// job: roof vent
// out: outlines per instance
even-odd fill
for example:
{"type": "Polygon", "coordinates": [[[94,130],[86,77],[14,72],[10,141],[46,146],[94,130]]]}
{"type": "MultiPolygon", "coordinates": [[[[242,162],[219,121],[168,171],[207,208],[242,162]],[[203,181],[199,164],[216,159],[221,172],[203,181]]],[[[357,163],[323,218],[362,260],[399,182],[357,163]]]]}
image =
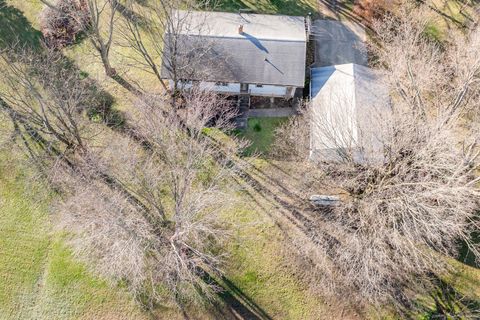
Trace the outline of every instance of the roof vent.
{"type": "Polygon", "coordinates": [[[244,26],[242,25],[240,25],[238,29],[238,33],[241,34],[243,34],[244,26]]]}

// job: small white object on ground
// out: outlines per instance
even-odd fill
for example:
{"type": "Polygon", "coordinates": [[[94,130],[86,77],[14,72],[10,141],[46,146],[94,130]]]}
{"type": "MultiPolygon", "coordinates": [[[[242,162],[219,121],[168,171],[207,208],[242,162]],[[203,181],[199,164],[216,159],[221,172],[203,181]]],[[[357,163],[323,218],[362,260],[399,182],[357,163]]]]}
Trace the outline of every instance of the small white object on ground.
{"type": "Polygon", "coordinates": [[[339,204],[340,200],[341,199],[337,196],[321,195],[314,195],[310,196],[310,201],[314,203],[315,205],[330,206],[336,206],[339,204]]]}

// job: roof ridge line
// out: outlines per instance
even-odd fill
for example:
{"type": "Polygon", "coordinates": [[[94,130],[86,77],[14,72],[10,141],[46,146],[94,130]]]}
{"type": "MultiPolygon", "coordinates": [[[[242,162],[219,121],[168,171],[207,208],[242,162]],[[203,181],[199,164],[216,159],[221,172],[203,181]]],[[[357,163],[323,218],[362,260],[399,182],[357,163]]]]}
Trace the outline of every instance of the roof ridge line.
{"type": "MultiPolygon", "coordinates": [[[[215,38],[228,39],[249,40],[248,38],[244,37],[223,36],[210,35],[194,34],[180,33],[179,35],[191,36],[196,37],[215,38]]],[[[307,42],[307,39],[303,40],[297,40],[283,39],[263,38],[258,38],[253,36],[251,36],[257,40],[267,41],[284,42],[301,42],[299,43],[307,42]]]]}

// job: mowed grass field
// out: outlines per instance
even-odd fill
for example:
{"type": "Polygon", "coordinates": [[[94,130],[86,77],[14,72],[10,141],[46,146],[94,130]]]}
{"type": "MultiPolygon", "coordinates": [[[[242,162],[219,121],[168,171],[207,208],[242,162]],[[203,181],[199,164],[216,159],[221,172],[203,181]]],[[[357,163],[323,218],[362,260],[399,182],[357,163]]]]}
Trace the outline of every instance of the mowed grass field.
{"type": "Polygon", "coordinates": [[[53,228],[51,221],[52,219],[51,201],[54,196],[40,183],[35,181],[17,155],[10,150],[2,150],[0,158],[0,319],[132,319],[140,319],[144,317],[127,293],[120,289],[111,290],[107,283],[92,276],[82,264],[74,259],[64,241],[65,236],[53,228]]]}
{"type": "MultiPolygon", "coordinates": [[[[30,187],[31,181],[23,165],[14,165],[23,161],[21,154],[10,154],[5,150],[0,150],[2,169],[0,176],[0,188],[2,196],[2,219],[6,220],[0,232],[0,239],[5,242],[5,253],[0,260],[1,278],[6,280],[0,283],[0,319],[140,319],[149,315],[134,304],[131,297],[121,288],[109,285],[103,280],[96,277],[79,261],[72,256],[66,241],[67,236],[54,230],[55,211],[53,205],[56,200],[55,195],[43,191],[45,186],[30,187]],[[16,256],[16,248],[21,248],[22,254],[16,256]]],[[[257,313],[280,319],[314,319],[325,307],[305,291],[302,284],[295,278],[278,253],[282,246],[282,236],[272,220],[265,216],[265,212],[251,204],[241,206],[224,219],[236,219],[248,227],[236,232],[236,241],[228,249],[232,256],[231,262],[226,267],[225,287],[228,293],[257,313]]],[[[40,35],[38,15],[42,7],[40,1],[0,0],[5,5],[0,11],[1,37],[14,41],[17,35],[23,41],[36,44],[40,35]]],[[[64,54],[73,61],[79,69],[97,82],[100,87],[114,97],[113,109],[127,113],[134,99],[124,89],[104,75],[103,68],[90,43],[85,40],[64,50],[64,54]]],[[[158,89],[150,74],[137,69],[128,68],[130,49],[114,47],[112,54],[112,63],[125,77],[137,81],[151,90],[158,89]]],[[[298,5],[303,2],[287,1],[288,7],[276,6],[281,2],[269,1],[251,1],[248,5],[259,11],[290,14],[293,7],[299,15],[306,13],[298,5]]],[[[167,308],[160,308],[152,313],[160,319],[176,319],[182,316],[167,308]]],[[[240,2],[229,1],[222,9],[229,10],[245,6],[240,2]]],[[[218,315],[194,313],[194,318],[218,319],[218,315]]],[[[115,41],[123,41],[116,33],[115,41]]],[[[266,147],[263,142],[256,146],[266,147]]],[[[265,141],[264,137],[259,137],[259,141],[265,141]]],[[[269,211],[272,205],[268,204],[269,211]]]]}
{"type": "MultiPolygon", "coordinates": [[[[80,261],[73,257],[68,247],[67,236],[54,228],[56,195],[39,182],[35,182],[21,154],[8,149],[0,149],[0,319],[149,319],[152,315],[140,308],[123,288],[97,277],[80,261]]],[[[222,297],[227,303],[233,299],[245,306],[260,319],[317,319],[340,318],[349,313],[324,303],[319,297],[309,292],[293,271],[292,266],[284,257],[288,255],[285,244],[287,239],[270,214],[278,209],[276,204],[253,189],[248,189],[240,194],[242,201],[235,210],[226,214],[225,219],[237,221],[242,227],[235,231],[235,236],[228,249],[230,256],[223,285],[227,291],[222,297]]],[[[0,38],[14,39],[16,35],[35,44],[39,36],[38,15],[42,7],[40,0],[0,0],[0,38]]],[[[64,54],[75,62],[77,67],[114,98],[113,109],[127,114],[134,98],[115,82],[105,77],[101,63],[89,42],[85,40],[65,50],[64,54]]],[[[220,2],[220,10],[235,11],[241,8],[251,8],[258,12],[303,15],[316,9],[316,0],[227,0],[220,2]]],[[[150,90],[158,89],[151,75],[141,70],[130,67],[131,60],[127,57],[133,53],[129,48],[114,46],[112,53],[112,64],[124,76],[143,85],[150,90]]],[[[252,148],[266,153],[272,140],[273,130],[280,120],[252,119],[245,134],[253,143],[252,148]]],[[[458,275],[447,280],[458,285],[458,291],[473,301],[479,300],[480,274],[477,269],[460,265],[458,275]]],[[[270,172],[276,165],[286,169],[286,164],[274,163],[267,159],[259,159],[254,164],[258,170],[270,172]]],[[[180,319],[181,315],[167,308],[160,308],[153,312],[157,319],[180,319]]],[[[219,319],[218,315],[196,313],[193,319],[219,319]]],[[[429,310],[434,310],[435,306],[431,298],[426,298],[425,304],[429,310]]],[[[268,184],[264,177],[257,177],[260,183],[268,184]]],[[[115,41],[122,42],[121,37],[116,33],[115,41]]]]}
{"type": "Polygon", "coordinates": [[[258,153],[261,157],[267,155],[274,141],[275,133],[275,129],[283,123],[287,121],[288,118],[279,117],[281,118],[249,118],[246,129],[240,132],[240,136],[249,140],[251,143],[245,151],[246,155],[258,153]]]}

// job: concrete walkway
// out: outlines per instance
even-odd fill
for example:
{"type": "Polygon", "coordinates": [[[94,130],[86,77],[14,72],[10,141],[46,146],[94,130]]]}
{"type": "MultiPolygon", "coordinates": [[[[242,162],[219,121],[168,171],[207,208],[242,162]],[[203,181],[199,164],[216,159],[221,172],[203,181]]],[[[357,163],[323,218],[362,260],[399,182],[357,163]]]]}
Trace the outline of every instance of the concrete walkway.
{"type": "Polygon", "coordinates": [[[250,109],[248,112],[248,116],[249,118],[254,117],[288,117],[296,114],[296,110],[295,109],[290,107],[291,108],[270,108],[254,109],[250,109]]]}

